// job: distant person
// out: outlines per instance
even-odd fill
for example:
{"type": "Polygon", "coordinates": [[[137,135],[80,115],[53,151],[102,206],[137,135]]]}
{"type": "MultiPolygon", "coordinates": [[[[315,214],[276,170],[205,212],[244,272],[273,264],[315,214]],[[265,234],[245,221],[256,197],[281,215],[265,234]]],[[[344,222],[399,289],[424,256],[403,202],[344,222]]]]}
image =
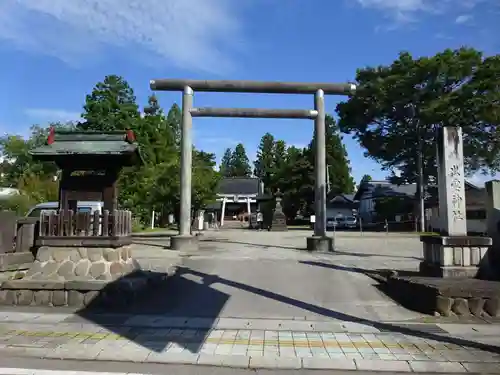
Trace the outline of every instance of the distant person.
{"type": "Polygon", "coordinates": [[[259,211],[261,210],[257,211],[257,226],[259,230],[262,230],[263,228],[263,216],[262,212],[259,211]]]}

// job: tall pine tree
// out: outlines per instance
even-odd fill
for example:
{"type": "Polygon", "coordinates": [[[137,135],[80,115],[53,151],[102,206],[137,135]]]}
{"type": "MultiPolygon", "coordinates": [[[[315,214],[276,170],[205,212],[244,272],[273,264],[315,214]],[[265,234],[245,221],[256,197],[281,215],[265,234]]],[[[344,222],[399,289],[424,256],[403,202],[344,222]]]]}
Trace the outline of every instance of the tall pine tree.
{"type": "MultiPolygon", "coordinates": [[[[326,157],[327,170],[330,187],[330,192],[334,194],[351,193],[354,191],[355,184],[350,172],[351,171],[346,149],[342,142],[342,138],[337,125],[333,117],[326,115],[326,131],[325,135],[326,157]]],[[[309,151],[308,153],[311,165],[314,165],[315,145],[314,137],[309,146],[309,151]]]]}
{"type": "Polygon", "coordinates": [[[96,84],[91,94],[87,95],[82,117],[85,121],[77,126],[83,130],[106,131],[114,130],[135,129],[140,121],[140,113],[133,90],[125,79],[116,75],[110,75],[105,77],[103,81],[96,84]]]}
{"type": "Polygon", "coordinates": [[[274,166],[274,162],[275,162],[273,154],[275,146],[275,140],[273,135],[267,132],[261,139],[257,152],[257,157],[254,163],[254,175],[259,178],[260,178],[264,185],[266,192],[269,192],[272,188],[272,177],[275,173],[274,166]]]}
{"type": "Polygon", "coordinates": [[[220,163],[219,170],[220,174],[224,177],[231,177],[231,173],[232,163],[231,165],[232,159],[232,151],[230,148],[226,148],[226,149],[220,163]]]}
{"type": "Polygon", "coordinates": [[[245,148],[243,144],[239,143],[236,146],[231,156],[231,177],[250,177],[252,173],[247,154],[245,148]]]}

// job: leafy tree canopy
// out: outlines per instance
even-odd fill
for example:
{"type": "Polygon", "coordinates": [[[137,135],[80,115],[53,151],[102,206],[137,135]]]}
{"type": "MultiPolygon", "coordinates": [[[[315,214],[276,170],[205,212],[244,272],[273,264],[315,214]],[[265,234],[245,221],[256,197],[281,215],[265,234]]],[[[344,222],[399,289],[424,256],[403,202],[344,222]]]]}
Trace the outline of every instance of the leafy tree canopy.
{"type": "Polygon", "coordinates": [[[96,84],[91,93],[86,96],[86,100],[82,117],[85,121],[78,125],[82,130],[106,131],[130,129],[135,129],[140,116],[139,110],[133,90],[124,78],[116,75],[110,75],[105,77],[103,81],[96,84]]]}
{"type": "Polygon", "coordinates": [[[338,105],[339,124],[341,131],[353,134],[362,147],[366,148],[366,155],[380,163],[383,168],[392,172],[394,178],[401,182],[415,182],[417,174],[417,158],[420,146],[423,157],[424,176],[428,182],[436,178],[436,137],[438,128],[447,125],[459,125],[463,127],[464,139],[465,166],[468,173],[480,170],[496,171],[500,168],[498,111],[493,103],[497,100],[500,75],[498,58],[483,59],[482,54],[471,48],[462,48],[457,50],[447,50],[430,57],[413,58],[410,53],[404,52],[390,65],[358,69],[356,76],[356,82],[359,88],[349,100],[338,105]],[[400,177],[396,178],[395,171],[400,171],[400,177]]]}

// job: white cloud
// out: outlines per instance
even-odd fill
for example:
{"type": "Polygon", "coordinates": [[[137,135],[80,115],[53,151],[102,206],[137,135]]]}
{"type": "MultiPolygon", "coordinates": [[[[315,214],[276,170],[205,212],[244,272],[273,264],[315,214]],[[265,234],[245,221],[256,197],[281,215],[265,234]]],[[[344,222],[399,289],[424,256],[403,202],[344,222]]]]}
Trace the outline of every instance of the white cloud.
{"type": "Polygon", "coordinates": [[[486,2],[494,3],[495,0],[356,0],[362,7],[376,9],[385,13],[399,22],[417,21],[418,14],[426,13],[429,14],[442,14],[461,9],[473,10],[479,3],[486,2]]]}
{"type": "Polygon", "coordinates": [[[53,122],[63,122],[76,121],[81,120],[81,116],[80,112],[63,110],[61,109],[33,108],[29,108],[24,111],[26,115],[33,119],[40,121],[53,122]]]}
{"type": "Polygon", "coordinates": [[[466,14],[458,16],[455,20],[455,23],[459,24],[463,24],[468,22],[473,19],[472,15],[466,14]]]}
{"type": "Polygon", "coordinates": [[[78,65],[85,61],[89,62],[103,55],[107,46],[124,47],[123,52],[130,58],[153,61],[160,58],[165,64],[165,60],[177,66],[194,70],[215,71],[230,68],[231,64],[223,50],[227,48],[237,48],[241,30],[237,12],[240,2],[229,0],[49,0],[2,0],[0,4],[0,38],[12,43],[16,47],[23,50],[50,55],[71,64],[78,65]]]}

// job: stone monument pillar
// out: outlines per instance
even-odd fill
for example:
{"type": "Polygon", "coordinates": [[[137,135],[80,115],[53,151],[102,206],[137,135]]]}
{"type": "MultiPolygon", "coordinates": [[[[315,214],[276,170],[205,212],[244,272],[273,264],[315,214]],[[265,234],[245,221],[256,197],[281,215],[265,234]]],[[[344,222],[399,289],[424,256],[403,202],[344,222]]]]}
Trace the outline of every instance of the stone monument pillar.
{"type": "Polygon", "coordinates": [[[438,139],[437,155],[438,165],[439,219],[441,226],[440,236],[422,236],[424,261],[419,265],[422,273],[429,276],[446,277],[476,277],[481,260],[492,243],[491,238],[472,236],[467,235],[464,163],[462,128],[448,126],[441,129],[438,139]]]}
{"type": "Polygon", "coordinates": [[[275,208],[273,212],[271,225],[269,231],[279,231],[283,232],[288,230],[286,223],[286,217],[283,210],[281,203],[283,194],[278,190],[275,195],[276,204],[275,208]]]}

